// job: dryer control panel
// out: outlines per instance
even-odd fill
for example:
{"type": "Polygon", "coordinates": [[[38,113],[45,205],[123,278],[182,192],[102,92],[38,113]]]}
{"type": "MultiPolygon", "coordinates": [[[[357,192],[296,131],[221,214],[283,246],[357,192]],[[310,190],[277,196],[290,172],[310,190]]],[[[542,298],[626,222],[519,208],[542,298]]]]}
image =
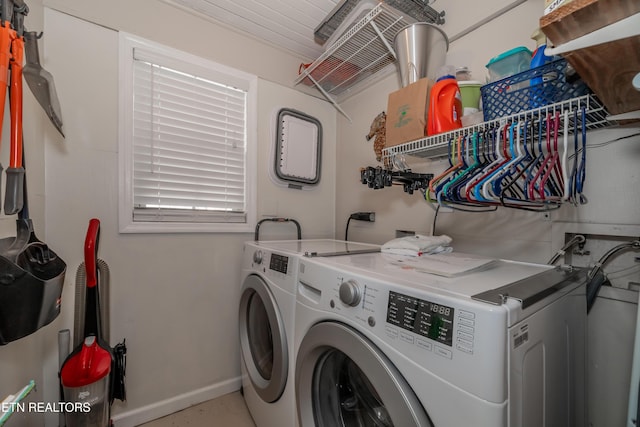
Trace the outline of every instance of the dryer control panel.
{"type": "Polygon", "coordinates": [[[269,268],[274,271],[281,272],[279,273],[287,274],[289,258],[288,256],[283,255],[275,253],[271,253],[269,265],[269,268]]]}
{"type": "Polygon", "coordinates": [[[269,261],[269,269],[276,272],[281,273],[286,275],[288,271],[289,267],[289,261],[290,257],[285,255],[269,252],[258,249],[253,252],[252,259],[253,263],[258,266],[262,265],[266,257],[269,261]]]}

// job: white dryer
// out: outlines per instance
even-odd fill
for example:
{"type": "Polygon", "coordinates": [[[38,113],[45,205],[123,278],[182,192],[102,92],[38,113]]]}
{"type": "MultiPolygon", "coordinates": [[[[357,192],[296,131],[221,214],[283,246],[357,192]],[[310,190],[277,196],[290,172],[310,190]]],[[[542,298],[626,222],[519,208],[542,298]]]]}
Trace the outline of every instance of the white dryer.
{"type": "Polygon", "coordinates": [[[586,305],[583,270],[568,271],[548,266],[497,260],[476,271],[455,277],[443,277],[426,272],[464,261],[465,255],[451,254],[437,265],[430,265],[428,259],[393,258],[384,253],[327,258],[301,259],[299,270],[295,338],[296,360],[296,399],[300,427],[330,426],[537,427],[583,427],[585,420],[584,393],[586,305]]]}
{"type": "Polygon", "coordinates": [[[244,247],[243,268],[240,282],[242,287],[239,313],[242,380],[244,397],[248,408],[258,427],[291,427],[296,425],[296,416],[293,375],[295,366],[293,349],[294,317],[298,265],[300,257],[305,255],[354,253],[378,251],[380,246],[324,239],[311,240],[265,241],[246,242],[244,247]]]}

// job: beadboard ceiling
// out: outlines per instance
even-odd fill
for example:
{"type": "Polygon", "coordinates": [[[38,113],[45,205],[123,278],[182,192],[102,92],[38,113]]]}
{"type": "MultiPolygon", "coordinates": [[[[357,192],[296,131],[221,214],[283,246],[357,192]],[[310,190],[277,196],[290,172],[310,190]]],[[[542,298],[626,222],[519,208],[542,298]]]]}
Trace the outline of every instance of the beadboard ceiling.
{"type": "Polygon", "coordinates": [[[314,41],[314,30],[328,14],[332,12],[340,0],[162,0],[168,3],[240,31],[247,33],[281,48],[285,49],[306,59],[315,59],[324,51],[324,47],[314,41]]]}

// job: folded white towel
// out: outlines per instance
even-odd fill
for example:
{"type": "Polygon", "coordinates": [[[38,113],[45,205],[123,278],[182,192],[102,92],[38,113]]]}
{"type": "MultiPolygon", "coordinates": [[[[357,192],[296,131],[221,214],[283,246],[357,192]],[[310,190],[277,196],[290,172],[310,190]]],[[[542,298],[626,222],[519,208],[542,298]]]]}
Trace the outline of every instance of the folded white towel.
{"type": "Polygon", "coordinates": [[[450,252],[454,249],[449,246],[452,240],[449,236],[444,235],[438,236],[433,236],[414,235],[393,239],[387,242],[381,247],[381,251],[385,253],[390,253],[399,255],[418,256],[428,254],[443,253],[450,252]]]}

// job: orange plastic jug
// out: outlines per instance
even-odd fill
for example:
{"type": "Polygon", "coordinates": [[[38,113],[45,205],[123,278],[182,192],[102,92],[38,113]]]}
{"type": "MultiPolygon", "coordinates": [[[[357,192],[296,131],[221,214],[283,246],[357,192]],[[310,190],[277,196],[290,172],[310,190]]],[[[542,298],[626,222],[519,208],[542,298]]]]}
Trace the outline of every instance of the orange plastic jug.
{"type": "Polygon", "coordinates": [[[431,88],[427,122],[427,135],[433,135],[457,129],[462,127],[461,117],[462,115],[462,102],[459,87],[455,78],[451,77],[447,77],[439,80],[431,88]]]}

